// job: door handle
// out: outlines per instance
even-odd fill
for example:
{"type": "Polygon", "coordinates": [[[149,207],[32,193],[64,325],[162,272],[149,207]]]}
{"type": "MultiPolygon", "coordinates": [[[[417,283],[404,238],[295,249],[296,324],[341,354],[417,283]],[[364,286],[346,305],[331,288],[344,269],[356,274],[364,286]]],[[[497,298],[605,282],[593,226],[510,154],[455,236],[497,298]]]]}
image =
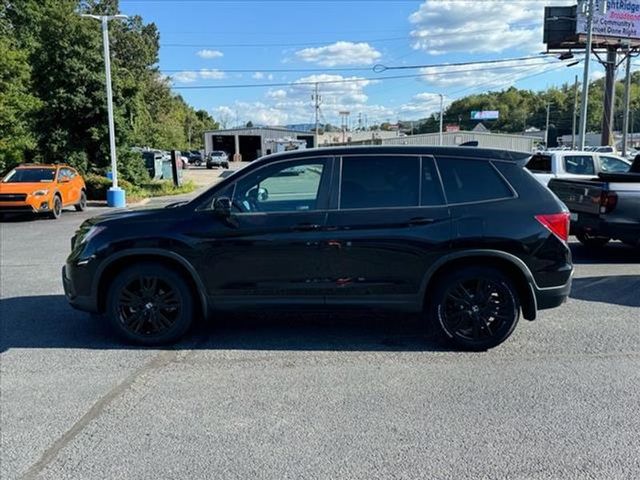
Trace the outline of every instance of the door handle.
{"type": "Polygon", "coordinates": [[[299,224],[292,228],[296,231],[304,231],[302,232],[310,231],[314,231],[319,229],[321,225],[306,223],[302,223],[304,224],[299,224]]]}
{"type": "Polygon", "coordinates": [[[435,219],[431,218],[419,217],[414,217],[407,222],[411,226],[427,225],[435,222],[435,219]]]}

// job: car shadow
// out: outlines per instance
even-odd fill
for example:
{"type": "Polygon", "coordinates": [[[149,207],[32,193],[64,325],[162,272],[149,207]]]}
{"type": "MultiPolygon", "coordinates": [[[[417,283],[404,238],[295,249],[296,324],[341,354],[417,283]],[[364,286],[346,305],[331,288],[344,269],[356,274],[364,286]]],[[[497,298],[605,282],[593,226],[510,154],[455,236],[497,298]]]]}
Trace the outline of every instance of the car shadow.
{"type": "MultiPolygon", "coordinates": [[[[198,322],[189,336],[169,349],[253,350],[337,351],[451,351],[450,347],[416,315],[385,314],[377,313],[251,313],[217,314],[213,320],[198,322]]],[[[0,344],[0,352],[15,348],[137,349],[142,347],[133,346],[120,340],[102,318],[74,310],[68,304],[63,295],[48,295],[11,298],[0,300],[0,316],[2,320],[0,344]]]]}
{"type": "Polygon", "coordinates": [[[31,213],[2,213],[0,216],[0,223],[19,223],[26,222],[35,221],[50,220],[47,216],[43,214],[38,215],[31,213]]]}
{"type": "Polygon", "coordinates": [[[640,263],[640,248],[636,248],[617,242],[613,242],[601,248],[587,248],[578,243],[571,243],[570,246],[572,253],[573,262],[576,264],[627,264],[640,263]]]}
{"type": "Polygon", "coordinates": [[[640,307],[640,275],[622,275],[618,276],[606,276],[579,278],[574,278],[570,297],[574,299],[596,302],[608,303],[617,305],[635,307],[640,307]]]}

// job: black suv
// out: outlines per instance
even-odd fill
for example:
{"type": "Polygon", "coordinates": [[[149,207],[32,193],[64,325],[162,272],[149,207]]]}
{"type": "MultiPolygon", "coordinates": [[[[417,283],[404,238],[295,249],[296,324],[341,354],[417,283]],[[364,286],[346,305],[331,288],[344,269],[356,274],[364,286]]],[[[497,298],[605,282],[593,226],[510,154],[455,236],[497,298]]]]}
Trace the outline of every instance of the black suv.
{"type": "Polygon", "coordinates": [[[572,274],[571,254],[567,244],[569,216],[566,208],[523,167],[530,155],[515,152],[459,147],[359,147],[303,150],[268,156],[251,163],[191,201],[160,209],[117,212],[85,221],[72,241],[72,251],[63,270],[64,291],[72,306],[83,310],[105,314],[115,329],[127,339],[144,344],[172,343],[186,333],[195,317],[208,316],[211,312],[242,309],[319,309],[368,308],[422,313],[462,349],[482,350],[501,344],[513,331],[521,314],[528,320],[535,319],[538,310],[560,306],[569,294],[572,274]]]}

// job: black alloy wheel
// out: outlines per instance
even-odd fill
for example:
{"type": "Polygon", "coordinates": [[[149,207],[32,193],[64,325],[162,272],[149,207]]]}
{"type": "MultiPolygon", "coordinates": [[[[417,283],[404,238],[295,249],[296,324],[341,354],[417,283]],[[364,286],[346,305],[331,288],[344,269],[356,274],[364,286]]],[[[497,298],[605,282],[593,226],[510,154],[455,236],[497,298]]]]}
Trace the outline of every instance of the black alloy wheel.
{"type": "Polygon", "coordinates": [[[79,201],[75,206],[76,211],[81,212],[85,210],[87,205],[87,200],[86,193],[82,190],[79,201]]]}
{"type": "Polygon", "coordinates": [[[175,341],[185,334],[192,322],[193,312],[193,301],[185,281],[177,274],[163,266],[146,264],[127,269],[117,276],[109,291],[108,306],[108,317],[118,332],[126,338],[137,343],[148,345],[162,344],[175,341]]]}
{"type": "Polygon", "coordinates": [[[49,214],[50,218],[55,219],[57,219],[61,217],[63,205],[62,207],[62,201],[59,195],[55,195],[53,199],[52,206],[49,214]]]}
{"type": "Polygon", "coordinates": [[[468,350],[481,351],[497,346],[508,338],[514,330],[519,318],[520,308],[516,291],[511,281],[499,270],[482,267],[470,267],[462,269],[443,278],[436,289],[434,314],[444,334],[458,346],[468,350]]]}

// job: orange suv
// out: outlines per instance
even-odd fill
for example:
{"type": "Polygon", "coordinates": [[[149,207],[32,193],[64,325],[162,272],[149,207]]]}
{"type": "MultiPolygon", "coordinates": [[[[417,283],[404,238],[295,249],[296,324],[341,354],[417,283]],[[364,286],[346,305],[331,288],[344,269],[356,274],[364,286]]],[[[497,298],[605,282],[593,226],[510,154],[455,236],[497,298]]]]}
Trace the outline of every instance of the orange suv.
{"type": "Polygon", "coordinates": [[[59,218],[64,207],[74,206],[78,212],[85,210],[87,201],[85,182],[79,173],[74,169],[65,165],[30,164],[16,167],[5,176],[0,183],[0,213],[41,213],[55,219],[59,218]]]}

